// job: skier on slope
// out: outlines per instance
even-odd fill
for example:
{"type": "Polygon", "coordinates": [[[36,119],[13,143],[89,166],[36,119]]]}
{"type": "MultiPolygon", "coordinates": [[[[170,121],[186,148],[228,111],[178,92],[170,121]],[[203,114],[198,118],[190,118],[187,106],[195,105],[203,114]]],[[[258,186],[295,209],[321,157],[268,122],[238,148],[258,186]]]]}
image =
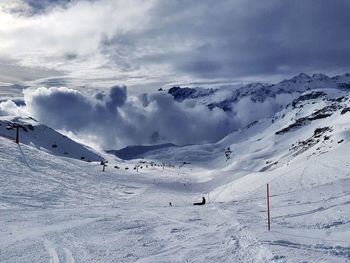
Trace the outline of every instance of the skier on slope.
{"type": "Polygon", "coordinates": [[[193,205],[203,205],[207,202],[206,201],[205,197],[202,197],[202,202],[198,203],[193,203],[193,205]]]}

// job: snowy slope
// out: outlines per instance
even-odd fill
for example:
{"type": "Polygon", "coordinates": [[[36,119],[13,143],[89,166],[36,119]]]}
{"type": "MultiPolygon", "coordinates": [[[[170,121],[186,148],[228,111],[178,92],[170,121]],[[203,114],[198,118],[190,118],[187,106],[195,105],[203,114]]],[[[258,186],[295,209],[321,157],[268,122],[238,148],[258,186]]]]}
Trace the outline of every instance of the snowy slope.
{"type": "MultiPolygon", "coordinates": [[[[1,118],[0,155],[0,262],[350,262],[350,95],[346,85],[349,80],[347,75],[332,78],[322,75],[309,76],[302,74],[296,78],[280,83],[287,90],[294,90],[293,85],[298,85],[299,89],[270,114],[232,133],[216,143],[175,147],[130,147],[132,155],[144,158],[122,161],[111,154],[99,153],[109,163],[104,173],[99,163],[80,161],[82,145],[72,147],[77,150],[70,157],[56,151],[68,143],[63,136],[48,128],[38,129],[41,125],[32,120],[15,120],[35,127],[33,131],[23,132],[20,146],[5,137],[13,137],[13,132],[6,129],[8,119],[1,118]],[[271,199],[271,232],[267,231],[266,183],[270,185],[271,199]],[[195,208],[192,203],[200,200],[204,195],[209,204],[195,208]],[[226,158],[224,152],[229,146],[232,151],[230,158],[226,158]],[[312,89],[304,88],[312,82],[312,89]],[[58,147],[52,148],[52,143],[57,143],[58,147]],[[56,142],[57,136],[63,140],[56,142]]],[[[246,96],[266,99],[272,94],[265,92],[266,84],[256,84],[246,96]]],[[[192,98],[208,104],[212,102],[213,93],[191,93],[192,98]]]]}
{"type": "Polygon", "coordinates": [[[38,122],[31,118],[23,118],[8,116],[0,117],[0,137],[7,138],[14,141],[16,137],[16,128],[12,128],[19,124],[19,141],[22,143],[31,145],[39,149],[41,149],[53,154],[88,161],[100,161],[101,157],[91,149],[76,142],[45,125],[38,122]]]}
{"type": "MultiPolygon", "coordinates": [[[[275,162],[282,158],[286,162],[290,159],[294,158],[296,152],[304,151],[307,147],[302,147],[304,143],[310,143],[319,152],[327,147],[337,147],[337,140],[343,140],[342,136],[344,129],[348,129],[350,105],[350,100],[349,91],[337,88],[317,88],[298,93],[290,99],[283,108],[279,108],[274,114],[259,118],[255,121],[227,136],[217,143],[202,145],[196,145],[179,147],[170,150],[164,149],[149,152],[143,157],[148,158],[170,160],[174,162],[180,162],[187,159],[212,167],[224,167],[237,165],[237,168],[257,171],[261,169],[267,169],[266,161],[271,162],[270,157],[276,159],[275,162]],[[231,147],[234,155],[241,159],[245,159],[250,166],[245,167],[245,164],[241,161],[237,163],[225,162],[224,151],[226,147],[231,147]],[[324,140],[322,135],[329,136],[336,136],[329,140],[324,140]],[[326,128],[325,132],[321,130],[319,134],[315,134],[317,128],[326,128]],[[255,156],[262,156],[261,161],[255,156]],[[318,137],[319,143],[314,137],[318,137]],[[333,121],[335,126],[331,127],[333,121]],[[253,165],[257,167],[249,167],[253,165]]],[[[237,162],[237,157],[232,160],[237,162]]],[[[316,153],[315,149],[312,153],[316,153]]]]}
{"type": "Polygon", "coordinates": [[[135,162],[121,162],[110,157],[106,172],[102,172],[101,165],[48,154],[29,145],[18,145],[6,139],[0,138],[1,181],[0,188],[1,225],[0,246],[0,262],[7,262],[294,262],[347,262],[349,258],[349,174],[348,147],[342,146],[310,163],[305,159],[299,163],[268,171],[248,174],[237,180],[228,172],[211,169],[221,180],[219,188],[214,180],[203,182],[209,171],[189,166],[172,168],[152,166],[140,172],[125,168],[134,166],[135,162]],[[271,187],[272,231],[266,231],[265,182],[269,182],[271,187]],[[192,202],[197,201],[203,195],[207,196],[208,205],[201,207],[193,207],[192,202]],[[223,184],[222,177],[228,177],[230,181],[223,184]],[[113,169],[114,165],[118,165],[119,169],[113,169]],[[167,202],[172,202],[172,208],[167,202]]]}
{"type": "Polygon", "coordinates": [[[234,217],[239,219],[240,223],[249,225],[263,243],[270,245],[273,252],[281,255],[276,258],[282,262],[316,262],[318,257],[321,262],[346,262],[350,260],[350,231],[349,227],[350,219],[350,161],[350,95],[348,91],[338,88],[330,89],[320,88],[303,92],[285,108],[271,117],[262,119],[227,136],[218,143],[198,146],[187,146],[174,149],[150,152],[144,157],[157,160],[161,159],[179,163],[183,160],[192,160],[194,166],[207,168],[194,172],[200,183],[195,186],[197,190],[210,193],[211,201],[228,203],[232,206],[222,205],[223,209],[233,212],[234,217]],[[270,183],[271,193],[273,231],[267,235],[262,223],[266,221],[266,183],[270,183]],[[224,151],[228,146],[233,152],[230,159],[225,158],[224,151]],[[291,254],[295,257],[290,259],[291,254]]]}
{"type": "Polygon", "coordinates": [[[17,145],[10,141],[0,138],[1,179],[0,190],[0,201],[1,212],[0,262],[188,262],[232,262],[233,258],[243,262],[265,262],[273,257],[266,245],[259,243],[255,237],[227,214],[210,205],[195,209],[191,203],[200,198],[200,194],[191,190],[190,170],[185,168],[180,171],[176,169],[153,167],[141,174],[122,169],[130,164],[110,160],[110,164],[118,164],[121,170],[108,167],[106,172],[101,172],[101,165],[51,155],[26,145],[17,145]],[[168,205],[169,201],[173,202],[173,208],[168,205]]]}
{"type": "Polygon", "coordinates": [[[339,148],[346,148],[350,134],[350,100],[348,92],[336,89],[329,91],[323,89],[312,91],[307,91],[294,100],[284,109],[271,117],[262,119],[227,136],[217,143],[202,145],[197,145],[178,147],[170,150],[164,149],[148,152],[144,157],[150,159],[180,163],[186,160],[191,160],[194,166],[206,167],[210,170],[216,168],[210,177],[220,185],[216,171],[229,172],[235,175],[232,179],[223,174],[224,184],[238,176],[242,176],[250,173],[268,171],[288,166],[294,163],[299,163],[300,159],[305,160],[318,159],[321,155],[339,148]],[[224,151],[228,146],[233,151],[231,159],[225,160],[224,151]],[[323,96],[312,96],[320,92],[323,96]]]}

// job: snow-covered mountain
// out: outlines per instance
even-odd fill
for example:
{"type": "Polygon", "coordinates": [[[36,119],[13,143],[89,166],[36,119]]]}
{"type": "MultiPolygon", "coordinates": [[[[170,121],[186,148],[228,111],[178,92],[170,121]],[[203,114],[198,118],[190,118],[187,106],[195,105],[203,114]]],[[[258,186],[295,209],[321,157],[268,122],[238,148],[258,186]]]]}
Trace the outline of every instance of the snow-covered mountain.
{"type": "Polygon", "coordinates": [[[93,161],[100,161],[102,159],[95,151],[72,140],[66,136],[39,122],[32,118],[25,118],[10,116],[0,117],[0,136],[14,141],[16,140],[16,127],[19,126],[19,140],[21,143],[33,146],[38,149],[43,150],[54,155],[69,157],[90,162],[93,161]]]}
{"type": "Polygon", "coordinates": [[[225,110],[235,118],[241,115],[250,114],[247,124],[214,143],[199,145],[176,146],[172,145],[134,146],[109,154],[90,150],[32,119],[2,117],[0,121],[0,226],[0,262],[244,262],[350,262],[350,160],[350,74],[330,78],[321,74],[310,76],[301,74],[293,78],[274,85],[258,83],[242,87],[204,88],[175,88],[168,91],[175,99],[183,102],[192,101],[206,105],[213,110],[225,110]],[[267,231],[266,184],[269,184],[271,196],[271,231],[267,231]],[[13,142],[15,131],[7,128],[15,124],[21,125],[20,147],[13,142]],[[109,161],[104,173],[99,163],[80,162],[82,156],[91,161],[100,160],[100,156],[109,161]],[[194,207],[192,203],[200,200],[203,195],[207,200],[206,206],[194,207]],[[240,112],[242,103],[249,106],[249,112],[240,112]],[[115,153],[128,157],[123,161],[115,157],[115,153]],[[71,153],[67,157],[63,151],[71,153]]]}
{"type": "MultiPolygon", "coordinates": [[[[207,152],[212,160],[217,153],[215,149],[219,148],[223,153],[223,149],[229,147],[236,149],[242,143],[246,143],[247,140],[254,144],[260,144],[250,140],[257,136],[261,137],[259,141],[275,141],[282,144],[275,145],[279,150],[283,150],[293,151],[296,141],[303,142],[308,130],[310,139],[315,137],[320,138],[314,145],[321,147],[321,143],[329,144],[329,141],[333,142],[337,139],[342,140],[341,135],[348,128],[346,125],[350,115],[350,91],[337,88],[333,89],[323,88],[315,88],[298,93],[293,100],[289,101],[284,108],[276,110],[276,114],[264,117],[257,120],[227,136],[217,143],[210,144],[199,146],[186,146],[173,149],[166,155],[166,149],[156,151],[162,153],[153,158],[160,158],[161,156],[168,156],[171,160],[175,152],[184,149],[187,153],[192,148],[198,149],[203,148],[202,153],[207,152]],[[336,137],[336,139],[331,140],[321,140],[323,134],[328,134],[327,138],[336,137]],[[283,148],[287,139],[292,141],[288,149],[283,148]],[[339,121],[343,124],[339,128],[336,124],[332,127],[331,123],[336,123],[339,121]],[[244,138],[243,142],[241,138],[244,138]]],[[[208,161],[206,159],[203,160],[200,156],[198,160],[208,161]]],[[[181,158],[181,154],[178,154],[179,158],[181,158]]]]}
{"type": "Polygon", "coordinates": [[[235,111],[235,104],[245,98],[249,99],[253,102],[263,102],[270,98],[276,98],[278,95],[289,94],[294,97],[309,90],[324,89],[338,89],[348,91],[350,91],[350,74],[339,75],[331,78],[323,74],[318,73],[311,76],[302,73],[290,79],[284,80],[276,84],[255,83],[241,86],[223,86],[215,89],[211,88],[205,88],[173,87],[167,92],[172,95],[176,101],[181,101],[195,99],[206,105],[211,109],[218,107],[226,111],[235,111]]]}

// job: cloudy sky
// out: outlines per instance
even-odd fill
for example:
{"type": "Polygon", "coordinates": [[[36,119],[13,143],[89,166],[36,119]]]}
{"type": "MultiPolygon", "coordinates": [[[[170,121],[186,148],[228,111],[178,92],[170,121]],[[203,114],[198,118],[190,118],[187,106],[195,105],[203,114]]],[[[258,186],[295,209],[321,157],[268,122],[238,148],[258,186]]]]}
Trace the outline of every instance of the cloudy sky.
{"type": "Polygon", "coordinates": [[[203,85],[213,83],[276,82],[302,72],[309,73],[321,72],[332,76],[350,71],[350,0],[303,0],[298,1],[264,0],[97,0],[0,0],[0,97],[0,115],[32,116],[45,124],[89,145],[96,145],[102,149],[119,148],[133,144],[154,144],[170,142],[181,145],[215,142],[237,129],[256,119],[259,114],[269,116],[283,105],[287,98],[277,98],[252,105],[250,99],[239,101],[232,113],[216,108],[212,110],[202,104],[187,101],[177,102],[166,92],[142,94],[146,91],[155,91],[162,86],[166,88],[176,85],[203,85]],[[6,100],[6,93],[21,98],[21,103],[6,100]],[[29,86],[22,94],[22,85],[29,86]]]}
{"type": "Polygon", "coordinates": [[[309,73],[320,72],[331,74],[348,72],[350,57],[350,0],[317,0],[291,1],[269,0],[265,1],[247,0],[224,0],[220,1],[208,0],[175,0],[169,1],[157,0],[0,0],[0,82],[13,82],[47,86],[90,87],[110,87],[114,85],[127,85],[131,91],[147,87],[153,90],[159,87],[185,83],[265,81],[282,79],[303,72],[309,73]]]}

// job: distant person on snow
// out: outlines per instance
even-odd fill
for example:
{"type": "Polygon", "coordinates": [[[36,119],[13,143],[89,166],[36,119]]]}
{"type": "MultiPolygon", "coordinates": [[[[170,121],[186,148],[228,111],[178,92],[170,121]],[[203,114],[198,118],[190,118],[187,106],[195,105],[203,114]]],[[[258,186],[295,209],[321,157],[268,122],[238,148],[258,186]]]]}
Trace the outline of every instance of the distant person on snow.
{"type": "Polygon", "coordinates": [[[193,205],[203,205],[207,202],[206,201],[205,197],[202,197],[202,202],[198,203],[193,203],[193,205]]]}
{"type": "Polygon", "coordinates": [[[226,151],[225,149],[224,155],[225,153],[226,161],[227,161],[231,158],[231,154],[232,152],[229,146],[226,151]]]}

